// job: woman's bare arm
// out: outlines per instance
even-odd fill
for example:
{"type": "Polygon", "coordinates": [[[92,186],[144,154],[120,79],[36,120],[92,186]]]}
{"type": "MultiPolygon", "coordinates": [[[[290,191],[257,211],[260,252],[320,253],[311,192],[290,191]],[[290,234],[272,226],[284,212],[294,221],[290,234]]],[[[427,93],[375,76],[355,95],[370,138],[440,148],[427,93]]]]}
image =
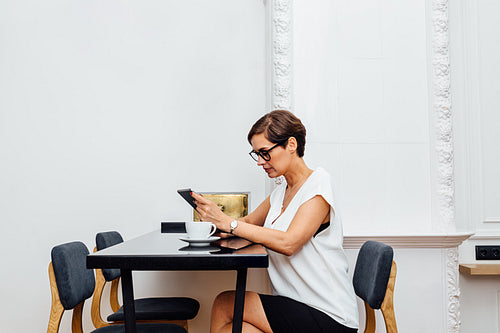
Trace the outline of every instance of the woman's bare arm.
{"type": "Polygon", "coordinates": [[[255,210],[246,216],[238,219],[240,221],[242,221],[246,223],[258,226],[263,226],[268,213],[270,208],[270,197],[268,196],[255,210]]]}
{"type": "Polygon", "coordinates": [[[307,241],[311,239],[320,226],[324,221],[330,210],[329,204],[320,196],[316,196],[300,206],[287,231],[282,231],[266,228],[257,227],[253,225],[242,223],[232,232],[237,236],[245,238],[254,242],[259,243],[272,250],[289,256],[300,250],[307,241]]]}
{"type": "MultiPolygon", "coordinates": [[[[327,217],[330,211],[330,205],[326,202],[322,196],[317,195],[300,206],[287,231],[281,231],[262,227],[270,207],[269,197],[251,214],[245,218],[239,219],[238,227],[233,232],[234,235],[244,238],[256,243],[259,243],[272,250],[287,255],[291,255],[300,249],[314,234],[327,217]]],[[[203,220],[213,222],[221,230],[225,232],[230,232],[230,223],[233,219],[221,212],[215,204],[211,204],[208,200],[194,193],[198,206],[198,211],[203,220]]]]}

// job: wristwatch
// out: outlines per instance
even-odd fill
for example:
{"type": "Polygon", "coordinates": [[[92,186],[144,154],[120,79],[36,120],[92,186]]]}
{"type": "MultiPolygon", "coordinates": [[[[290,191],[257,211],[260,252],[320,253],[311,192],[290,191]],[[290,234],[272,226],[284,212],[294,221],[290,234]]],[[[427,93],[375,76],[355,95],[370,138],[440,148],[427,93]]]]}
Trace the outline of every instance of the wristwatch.
{"type": "Polygon", "coordinates": [[[236,220],[233,220],[230,224],[230,233],[233,234],[233,232],[238,226],[238,220],[234,219],[236,220]]]}

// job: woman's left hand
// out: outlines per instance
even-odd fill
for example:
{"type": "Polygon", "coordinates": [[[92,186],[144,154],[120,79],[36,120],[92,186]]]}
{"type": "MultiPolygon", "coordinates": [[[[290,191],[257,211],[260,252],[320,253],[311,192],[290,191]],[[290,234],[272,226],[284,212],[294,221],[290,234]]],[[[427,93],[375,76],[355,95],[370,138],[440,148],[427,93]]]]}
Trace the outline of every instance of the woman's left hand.
{"type": "Polygon", "coordinates": [[[205,221],[214,223],[219,230],[227,231],[228,227],[227,226],[233,219],[223,213],[219,207],[213,202],[205,198],[201,195],[194,192],[192,192],[192,196],[195,200],[197,207],[196,209],[201,221],[205,221]]]}

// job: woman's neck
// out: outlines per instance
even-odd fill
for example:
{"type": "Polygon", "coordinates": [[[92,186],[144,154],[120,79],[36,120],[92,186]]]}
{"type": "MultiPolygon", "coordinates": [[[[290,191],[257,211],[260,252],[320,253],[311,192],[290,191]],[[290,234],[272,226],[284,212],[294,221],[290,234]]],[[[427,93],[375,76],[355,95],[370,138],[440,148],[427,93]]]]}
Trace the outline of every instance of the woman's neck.
{"type": "Polygon", "coordinates": [[[312,173],[312,170],[308,168],[302,158],[299,158],[295,163],[297,164],[290,166],[290,171],[284,174],[284,176],[287,182],[288,187],[291,188],[300,183],[312,173]]]}

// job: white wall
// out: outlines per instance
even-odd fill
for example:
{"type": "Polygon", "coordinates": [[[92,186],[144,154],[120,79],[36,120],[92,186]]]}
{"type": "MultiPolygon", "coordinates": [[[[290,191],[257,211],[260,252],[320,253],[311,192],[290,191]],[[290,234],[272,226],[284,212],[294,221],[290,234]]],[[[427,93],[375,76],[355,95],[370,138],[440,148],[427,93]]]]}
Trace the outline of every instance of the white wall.
{"type": "Polygon", "coordinates": [[[430,173],[428,86],[426,48],[426,14],[425,1],[305,1],[294,1],[294,109],[304,120],[309,131],[307,159],[313,165],[324,165],[337,179],[337,194],[342,203],[345,234],[365,233],[385,233],[428,232],[432,231],[430,173]]]}
{"type": "MultiPolygon", "coordinates": [[[[400,235],[402,242],[407,235],[407,244],[395,249],[395,259],[398,265],[395,293],[395,308],[398,330],[402,332],[451,332],[448,327],[447,252],[442,248],[415,248],[410,243],[413,236],[418,244],[418,235],[435,233],[439,229],[433,207],[437,205],[435,201],[434,137],[432,98],[428,96],[433,88],[433,78],[428,69],[433,65],[429,46],[431,14],[428,1],[361,1],[295,0],[294,5],[293,26],[294,110],[304,121],[309,131],[306,159],[312,166],[323,165],[333,174],[337,182],[337,197],[341,204],[344,233],[348,238],[355,235],[365,235],[367,240],[374,235],[400,235]],[[426,320],[415,320],[415,308],[419,315],[426,320]]],[[[384,332],[383,319],[378,316],[377,332],[384,332]]],[[[356,251],[348,250],[353,268],[356,251]]],[[[364,313],[361,313],[361,327],[364,328],[364,313]]]]}
{"type": "MultiPolygon", "coordinates": [[[[436,192],[438,188],[435,132],[439,130],[432,93],[436,89],[433,75],[435,38],[434,13],[437,4],[450,4],[450,53],[452,88],[452,110],[454,114],[456,161],[456,226],[459,231],[486,233],[490,237],[481,243],[499,244],[498,216],[498,190],[500,183],[497,170],[500,160],[498,153],[498,86],[495,82],[498,76],[499,40],[497,17],[498,5],[495,1],[331,1],[323,0],[305,1],[295,0],[294,5],[294,109],[305,121],[310,132],[306,157],[312,165],[324,165],[335,175],[346,235],[406,235],[412,238],[420,234],[437,234],[441,231],[436,192]]],[[[405,249],[396,249],[396,257],[401,264],[396,285],[396,316],[400,330],[406,332],[457,332],[453,293],[448,292],[458,286],[454,275],[443,268],[453,262],[447,251],[428,248],[431,259],[410,245],[405,249]],[[411,313],[416,308],[429,312],[419,313],[426,321],[417,321],[411,313]],[[407,259],[422,270],[412,271],[415,267],[404,266],[407,259]],[[434,291],[421,298],[423,290],[434,291]],[[430,311],[430,303],[438,306],[430,311]]],[[[461,295],[462,332],[498,332],[497,278],[471,280],[463,276],[461,295]],[[484,311],[477,307],[483,297],[484,311]]],[[[460,262],[468,261],[474,252],[470,241],[460,248],[460,262]]],[[[454,232],[455,224],[446,231],[454,232]]],[[[448,22],[438,22],[441,28],[448,22]]]]}
{"type": "MultiPolygon", "coordinates": [[[[26,332],[45,331],[51,304],[47,270],[53,245],[78,239],[93,247],[95,232],[118,229],[126,240],[159,227],[160,220],[190,220],[191,210],[174,191],[186,185],[200,191],[251,191],[251,208],[263,199],[269,183],[247,155],[249,148],[245,138],[250,125],[267,110],[269,90],[266,77],[272,63],[266,59],[268,39],[266,9],[273,1],[250,0],[136,1],[0,1],[0,221],[4,238],[0,248],[4,254],[4,279],[0,291],[6,301],[0,307],[5,319],[1,331],[17,331],[21,322],[26,332]]],[[[293,5],[293,108],[309,129],[306,159],[311,166],[323,165],[334,175],[347,236],[385,234],[414,236],[435,231],[433,123],[431,92],[430,23],[431,1],[360,1],[294,0],[293,5]]],[[[460,247],[461,262],[471,261],[474,244],[499,244],[498,178],[498,123],[499,29],[495,14],[500,9],[495,1],[449,1],[456,178],[456,221],[458,230],[476,231],[479,236],[460,247]]],[[[396,315],[401,332],[447,332],[446,253],[441,249],[395,248],[399,268],[395,295],[396,315]],[[425,321],[415,320],[415,309],[419,309],[425,321]]],[[[192,325],[193,332],[205,332],[212,299],[221,290],[234,287],[234,274],[230,272],[139,272],[134,275],[136,296],[185,294],[200,299],[203,308],[192,325]]],[[[461,276],[462,332],[498,332],[497,278],[478,279],[461,276]]],[[[267,289],[264,271],[252,270],[249,277],[249,289],[267,289]]],[[[353,266],[357,251],[346,251],[353,266]]],[[[69,316],[65,317],[62,331],[69,331],[69,316]]],[[[87,319],[86,332],[92,327],[87,319]]]]}
{"type": "MultiPolygon", "coordinates": [[[[452,48],[454,113],[456,172],[457,227],[475,231],[476,235],[462,245],[460,249],[460,263],[478,263],[475,259],[475,245],[500,245],[500,191],[500,176],[498,172],[500,168],[500,156],[498,146],[500,138],[497,128],[500,122],[498,97],[500,93],[500,87],[497,82],[500,72],[498,61],[500,54],[500,28],[496,14],[500,9],[500,3],[492,0],[465,0],[452,2],[450,7],[452,36],[452,48]]],[[[462,332],[499,332],[499,309],[498,293],[500,289],[500,277],[472,277],[461,273],[460,278],[461,298],[462,332]]]]}
{"type": "MultiPolygon", "coordinates": [[[[254,121],[266,111],[266,7],[262,1],[248,0],[180,1],[26,1],[0,1],[0,218],[3,240],[0,246],[4,259],[0,310],[3,320],[0,331],[10,331],[39,332],[46,330],[50,309],[50,293],[47,270],[53,245],[80,239],[93,249],[95,234],[100,231],[119,230],[126,239],[160,228],[160,220],[192,219],[192,211],[178,195],[175,189],[189,186],[199,191],[251,191],[251,208],[264,197],[265,177],[248,156],[249,147],[245,136],[254,121]]],[[[136,295],[159,294],[155,291],[194,294],[203,301],[198,322],[192,324],[195,331],[204,332],[213,297],[219,290],[235,288],[232,273],[202,273],[186,277],[195,287],[166,285],[179,280],[177,275],[141,273],[137,275],[136,295]],[[199,291],[208,285],[213,285],[205,294],[199,291]]],[[[262,286],[258,272],[253,285],[262,286]]],[[[62,331],[67,332],[70,328],[65,320],[62,331]]],[[[85,327],[88,332],[91,326],[88,319],[85,327]]]]}

